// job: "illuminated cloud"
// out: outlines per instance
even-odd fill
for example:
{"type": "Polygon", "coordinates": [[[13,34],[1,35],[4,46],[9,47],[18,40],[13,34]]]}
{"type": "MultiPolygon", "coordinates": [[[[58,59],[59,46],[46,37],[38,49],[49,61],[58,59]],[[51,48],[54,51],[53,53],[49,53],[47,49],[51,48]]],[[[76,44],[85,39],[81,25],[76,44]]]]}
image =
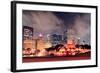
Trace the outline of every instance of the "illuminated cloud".
{"type": "MultiPolygon", "coordinates": [[[[39,11],[35,11],[23,10],[23,16],[22,21],[23,19],[23,25],[25,26],[29,26],[35,28],[34,31],[35,36],[39,35],[41,32],[45,37],[45,35],[50,34],[55,34],[53,33],[58,34],[63,34],[64,31],[72,30],[73,34],[71,35],[76,38],[80,38],[83,42],[83,40],[87,42],[85,43],[90,43],[90,35],[91,31],[90,30],[90,25],[91,23],[90,18],[91,18],[89,13],[69,13],[65,12],[67,13],[63,12],[53,12],[39,11]]],[[[67,33],[66,35],[68,35],[67,33]]]]}
{"type": "Polygon", "coordinates": [[[53,13],[49,12],[43,12],[37,11],[29,12],[29,14],[26,10],[26,12],[23,12],[23,25],[30,26],[36,29],[34,30],[35,34],[43,33],[44,35],[48,33],[49,33],[49,34],[54,32],[57,33],[58,31],[58,34],[62,32],[63,30],[62,29],[62,25],[63,25],[61,20],[56,17],[53,13]]]}
{"type": "Polygon", "coordinates": [[[73,29],[76,33],[75,37],[76,36],[79,37],[83,40],[87,42],[85,43],[90,43],[90,38],[91,40],[90,36],[91,32],[90,23],[90,16],[86,14],[83,15],[85,16],[78,16],[75,21],[74,24],[73,29]]]}

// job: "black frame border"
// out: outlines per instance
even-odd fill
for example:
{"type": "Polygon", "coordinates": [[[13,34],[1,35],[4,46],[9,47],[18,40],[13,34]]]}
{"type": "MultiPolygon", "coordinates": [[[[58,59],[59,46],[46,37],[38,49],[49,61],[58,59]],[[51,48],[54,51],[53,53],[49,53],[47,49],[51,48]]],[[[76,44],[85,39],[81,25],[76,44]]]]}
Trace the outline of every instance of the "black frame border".
{"type": "Polygon", "coordinates": [[[75,68],[73,69],[78,68],[87,68],[94,67],[98,67],[98,6],[83,5],[69,4],[65,4],[51,3],[39,2],[35,2],[21,1],[11,1],[11,71],[14,72],[21,72],[32,71],[36,71],[51,70],[66,69],[71,69],[75,68]],[[59,67],[47,68],[33,69],[27,69],[17,70],[16,67],[16,16],[17,18],[16,11],[16,5],[19,4],[30,4],[43,5],[58,6],[63,6],[72,7],[76,7],[91,8],[95,8],[96,10],[96,35],[95,33],[96,37],[96,47],[95,45],[96,49],[96,59],[95,57],[96,64],[94,65],[88,65],[82,66],[68,67],[59,67]]]}

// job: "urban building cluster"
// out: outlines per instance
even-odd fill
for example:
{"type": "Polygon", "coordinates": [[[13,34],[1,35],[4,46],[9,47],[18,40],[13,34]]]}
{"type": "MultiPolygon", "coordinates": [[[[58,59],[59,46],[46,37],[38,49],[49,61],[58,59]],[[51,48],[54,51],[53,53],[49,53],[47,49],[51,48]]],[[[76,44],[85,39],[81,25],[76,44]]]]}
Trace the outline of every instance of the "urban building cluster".
{"type": "Polygon", "coordinates": [[[41,34],[43,33],[38,34],[38,36],[34,38],[34,28],[26,26],[23,26],[23,42],[22,40],[23,44],[22,42],[23,46],[22,45],[23,49],[23,52],[22,50],[23,54],[23,57],[45,57],[60,56],[75,56],[88,53],[91,51],[91,47],[90,45],[85,43],[85,41],[81,41],[84,43],[82,45],[80,39],[82,38],[78,38],[76,39],[71,37],[71,34],[68,34],[66,30],[66,33],[62,34],[54,34],[56,33],[50,34],[49,33],[46,35],[41,34]]]}

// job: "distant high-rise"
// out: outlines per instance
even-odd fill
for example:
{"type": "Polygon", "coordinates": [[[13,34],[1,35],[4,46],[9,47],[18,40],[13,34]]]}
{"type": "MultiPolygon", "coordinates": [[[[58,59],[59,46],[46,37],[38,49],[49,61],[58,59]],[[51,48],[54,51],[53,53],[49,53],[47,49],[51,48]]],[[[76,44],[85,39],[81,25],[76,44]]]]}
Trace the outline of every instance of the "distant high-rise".
{"type": "Polygon", "coordinates": [[[23,40],[32,40],[33,38],[33,28],[28,26],[23,26],[23,40]]]}
{"type": "Polygon", "coordinates": [[[76,44],[79,45],[80,45],[81,41],[80,43],[80,38],[77,38],[77,40],[76,44]]]}
{"type": "Polygon", "coordinates": [[[23,26],[23,35],[22,33],[23,39],[23,48],[25,49],[29,48],[32,49],[33,47],[33,28],[28,26],[23,26]]]}
{"type": "Polygon", "coordinates": [[[67,30],[67,38],[75,41],[76,39],[76,32],[74,30],[70,28],[70,29],[67,30]]]}
{"type": "Polygon", "coordinates": [[[67,31],[66,29],[63,33],[62,37],[63,43],[66,43],[67,41],[67,31]]]}
{"type": "Polygon", "coordinates": [[[51,37],[52,42],[53,46],[54,46],[61,43],[62,41],[62,35],[54,34],[52,34],[51,37]]]}

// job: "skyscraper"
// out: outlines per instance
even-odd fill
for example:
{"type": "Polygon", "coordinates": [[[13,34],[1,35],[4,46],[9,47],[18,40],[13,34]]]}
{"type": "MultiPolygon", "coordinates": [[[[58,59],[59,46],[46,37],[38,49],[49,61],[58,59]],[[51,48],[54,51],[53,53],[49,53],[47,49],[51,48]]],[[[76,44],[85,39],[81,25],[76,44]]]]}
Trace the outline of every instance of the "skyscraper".
{"type": "Polygon", "coordinates": [[[25,49],[29,48],[32,49],[33,47],[33,28],[28,26],[23,26],[23,35],[22,33],[23,39],[23,43],[22,41],[23,45],[24,50],[25,49]]]}
{"type": "Polygon", "coordinates": [[[52,42],[53,46],[54,46],[61,43],[62,41],[62,35],[54,34],[52,34],[51,37],[52,42]]]}

